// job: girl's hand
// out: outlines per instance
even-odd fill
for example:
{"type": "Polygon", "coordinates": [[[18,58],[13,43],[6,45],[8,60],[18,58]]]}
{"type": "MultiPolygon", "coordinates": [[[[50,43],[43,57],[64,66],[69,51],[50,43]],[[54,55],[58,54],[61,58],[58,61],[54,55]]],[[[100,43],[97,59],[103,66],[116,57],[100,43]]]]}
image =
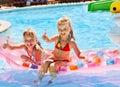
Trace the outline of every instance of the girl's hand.
{"type": "Polygon", "coordinates": [[[93,62],[85,58],[84,61],[84,62],[89,63],[93,62]]]}
{"type": "Polygon", "coordinates": [[[84,57],[81,53],[79,56],[80,59],[85,59],[85,55],[84,57]]]}
{"type": "Polygon", "coordinates": [[[4,50],[5,49],[9,47],[9,44],[8,43],[4,43],[3,46],[4,50]]]}
{"type": "Polygon", "coordinates": [[[79,58],[84,59],[82,60],[86,63],[91,63],[91,61],[84,56],[80,54],[79,57],[79,58]]]}
{"type": "Polygon", "coordinates": [[[40,65],[41,63],[40,62],[36,62],[32,59],[25,55],[21,55],[21,57],[24,63],[25,62],[30,62],[32,64],[36,65],[40,65]]]}
{"type": "Polygon", "coordinates": [[[9,43],[9,36],[7,36],[6,44],[5,42],[3,45],[4,50],[5,49],[9,47],[10,46],[9,43]]]}
{"type": "Polygon", "coordinates": [[[47,40],[45,39],[47,38],[46,31],[44,31],[43,37],[42,35],[43,40],[47,40]]]}

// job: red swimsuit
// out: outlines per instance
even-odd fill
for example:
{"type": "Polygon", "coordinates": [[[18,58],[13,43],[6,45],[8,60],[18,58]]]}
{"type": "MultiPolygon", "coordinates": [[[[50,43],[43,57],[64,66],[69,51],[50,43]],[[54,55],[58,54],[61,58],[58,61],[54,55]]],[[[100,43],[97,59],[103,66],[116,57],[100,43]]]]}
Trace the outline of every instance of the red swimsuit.
{"type": "MultiPolygon", "coordinates": [[[[70,51],[69,43],[68,43],[61,49],[59,50],[66,51],[70,51]]],[[[54,62],[59,61],[70,62],[70,60],[54,60],[54,62]]],[[[58,42],[55,46],[55,48],[59,49],[58,44],[58,42]]]]}
{"type": "MultiPolygon", "coordinates": [[[[70,51],[69,43],[68,43],[64,46],[65,47],[59,50],[66,51],[70,51]]],[[[55,46],[55,48],[59,49],[58,44],[58,42],[55,46]]]]}

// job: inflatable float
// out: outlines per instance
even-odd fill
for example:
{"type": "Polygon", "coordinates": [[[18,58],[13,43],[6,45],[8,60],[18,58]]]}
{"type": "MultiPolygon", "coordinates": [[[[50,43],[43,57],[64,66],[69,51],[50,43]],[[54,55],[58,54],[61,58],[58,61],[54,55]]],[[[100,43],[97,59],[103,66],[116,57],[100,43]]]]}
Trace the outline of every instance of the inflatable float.
{"type": "Polygon", "coordinates": [[[3,32],[10,28],[11,24],[10,22],[2,20],[0,20],[0,32],[3,32]]]}
{"type": "MultiPolygon", "coordinates": [[[[75,54],[71,54],[70,57],[71,57],[71,61],[68,66],[66,69],[66,67],[61,69],[60,72],[77,71],[87,73],[95,73],[107,71],[112,70],[120,70],[120,50],[118,49],[109,49],[105,48],[107,49],[94,49],[83,51],[83,54],[88,58],[89,58],[90,61],[91,59],[91,63],[85,63],[79,59],[77,57],[75,54]]],[[[13,68],[18,69],[38,69],[38,67],[36,68],[35,66],[31,66],[31,65],[32,64],[28,63],[23,62],[21,58],[20,57],[21,54],[25,54],[24,50],[14,50],[12,51],[7,49],[3,49],[2,45],[3,45],[4,40],[0,40],[0,51],[1,49],[0,54],[0,58],[3,60],[13,68]]]]}
{"type": "Polygon", "coordinates": [[[90,12],[102,10],[103,11],[109,11],[110,9],[111,4],[115,1],[113,0],[100,0],[102,1],[97,1],[89,3],[88,6],[88,11],[92,11],[90,12]]]}
{"type": "Polygon", "coordinates": [[[109,36],[112,42],[113,42],[119,46],[120,46],[120,1],[116,1],[112,3],[110,9],[111,13],[113,13],[115,17],[114,18],[114,19],[116,26],[111,29],[109,33],[109,36]]]}

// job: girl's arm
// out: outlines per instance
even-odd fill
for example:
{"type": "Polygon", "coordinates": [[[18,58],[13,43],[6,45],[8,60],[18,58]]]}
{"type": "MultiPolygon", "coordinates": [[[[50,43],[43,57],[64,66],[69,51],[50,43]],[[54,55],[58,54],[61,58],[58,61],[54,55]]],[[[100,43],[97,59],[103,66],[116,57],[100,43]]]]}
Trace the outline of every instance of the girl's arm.
{"type": "Polygon", "coordinates": [[[75,52],[78,57],[78,58],[82,59],[86,59],[85,58],[81,53],[75,41],[73,39],[71,42],[71,46],[74,50],[75,52]]]}
{"type": "Polygon", "coordinates": [[[75,41],[73,41],[75,40],[71,41],[71,47],[73,48],[79,59],[84,59],[85,62],[90,63],[92,61],[90,61],[86,58],[84,58],[86,57],[82,55],[75,41]]]}
{"type": "Polygon", "coordinates": [[[56,35],[50,38],[45,34],[47,33],[44,33],[44,35],[42,37],[44,41],[48,42],[52,42],[56,41],[56,40],[58,37],[58,35],[56,35]]]}
{"type": "Polygon", "coordinates": [[[4,49],[8,48],[8,49],[12,50],[21,49],[25,48],[25,45],[24,44],[16,45],[11,45],[7,43],[4,43],[3,46],[4,49]]]}

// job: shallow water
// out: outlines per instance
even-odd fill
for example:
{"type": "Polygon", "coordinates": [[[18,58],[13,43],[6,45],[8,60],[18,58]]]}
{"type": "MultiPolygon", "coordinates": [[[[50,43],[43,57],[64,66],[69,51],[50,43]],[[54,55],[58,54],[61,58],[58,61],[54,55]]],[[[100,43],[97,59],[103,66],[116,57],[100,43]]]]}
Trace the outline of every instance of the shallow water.
{"type": "MultiPolygon", "coordinates": [[[[120,79],[118,75],[119,75],[120,71],[113,71],[101,73],[80,73],[76,71],[72,72],[70,72],[62,74],[59,74],[58,77],[57,77],[52,81],[54,82],[49,85],[46,83],[50,80],[50,76],[49,75],[44,78],[43,79],[39,85],[35,86],[36,87],[66,87],[70,86],[77,87],[109,87],[107,86],[114,87],[119,87],[120,85],[120,79]]],[[[37,74],[36,76],[37,71],[23,70],[25,71],[19,70],[4,70],[4,72],[0,73],[1,74],[0,77],[0,86],[3,87],[9,87],[7,86],[11,87],[15,86],[20,87],[35,87],[32,84],[32,83],[36,78],[37,80],[37,74]]]]}

